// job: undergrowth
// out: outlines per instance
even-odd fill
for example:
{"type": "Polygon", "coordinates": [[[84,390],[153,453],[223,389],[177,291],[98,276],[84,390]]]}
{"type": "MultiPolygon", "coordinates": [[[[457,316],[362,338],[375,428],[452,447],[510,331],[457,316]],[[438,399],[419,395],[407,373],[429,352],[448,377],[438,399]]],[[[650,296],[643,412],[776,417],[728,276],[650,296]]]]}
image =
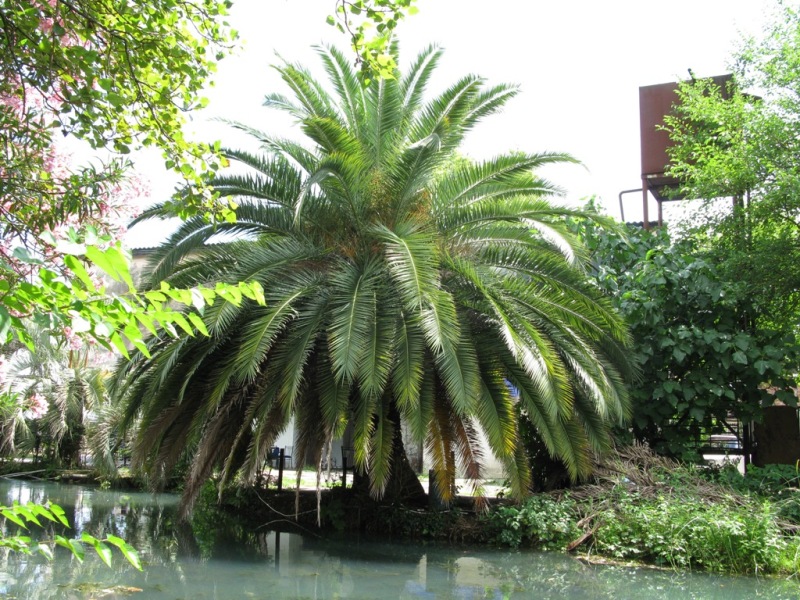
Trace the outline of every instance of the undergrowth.
{"type": "Polygon", "coordinates": [[[651,454],[646,448],[635,446],[616,453],[599,466],[594,482],[562,493],[535,496],[521,505],[495,507],[484,519],[488,539],[492,542],[513,547],[525,546],[551,550],[563,550],[573,545],[588,553],[619,559],[640,561],[675,568],[743,574],[764,573],[797,573],[800,566],[800,543],[796,515],[800,515],[800,500],[794,486],[798,480],[788,469],[754,470],[748,477],[734,476],[683,465],[651,454]]]}

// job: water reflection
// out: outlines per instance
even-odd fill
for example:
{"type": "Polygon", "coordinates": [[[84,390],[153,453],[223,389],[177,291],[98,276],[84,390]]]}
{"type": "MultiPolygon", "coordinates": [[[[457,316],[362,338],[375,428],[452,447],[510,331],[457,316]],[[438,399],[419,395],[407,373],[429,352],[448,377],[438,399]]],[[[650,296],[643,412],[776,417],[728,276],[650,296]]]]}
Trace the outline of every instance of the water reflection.
{"type": "Polygon", "coordinates": [[[71,598],[206,599],[221,600],[245,598],[295,599],[383,598],[460,600],[529,598],[634,599],[699,598],[705,599],[798,598],[800,587],[793,582],[590,566],[560,554],[496,551],[411,544],[379,543],[353,539],[334,541],[277,532],[255,531],[228,522],[195,530],[177,525],[175,496],[109,492],[73,486],[11,482],[0,483],[0,498],[4,503],[51,500],[63,506],[79,534],[83,529],[99,537],[111,533],[125,537],[139,549],[146,569],[141,574],[118,556],[112,571],[91,555],[82,565],[65,553],[58,553],[55,562],[13,555],[0,557],[0,596],[27,599],[71,598]]]}

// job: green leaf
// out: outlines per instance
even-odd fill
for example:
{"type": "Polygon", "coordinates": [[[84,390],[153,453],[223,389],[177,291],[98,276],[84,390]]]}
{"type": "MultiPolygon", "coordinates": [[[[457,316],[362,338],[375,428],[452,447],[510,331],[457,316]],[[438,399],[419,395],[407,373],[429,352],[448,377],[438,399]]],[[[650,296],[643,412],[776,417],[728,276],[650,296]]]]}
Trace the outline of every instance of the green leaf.
{"type": "Polygon", "coordinates": [[[108,567],[111,567],[112,553],[109,547],[101,541],[97,541],[93,546],[98,555],[108,567]]]}
{"type": "Polygon", "coordinates": [[[695,420],[699,422],[703,421],[705,417],[705,411],[701,408],[695,407],[689,408],[690,417],[695,420]]]}
{"type": "Polygon", "coordinates": [[[162,303],[167,301],[167,296],[163,293],[159,291],[149,291],[144,293],[145,298],[151,302],[155,302],[162,303]]]}
{"type": "Polygon", "coordinates": [[[15,512],[8,508],[1,508],[0,512],[3,516],[24,529],[27,529],[27,525],[19,518],[15,512]]]}
{"type": "Polygon", "coordinates": [[[745,351],[749,348],[750,344],[750,337],[748,334],[740,333],[735,336],[734,341],[735,346],[741,351],[745,351]]]}
{"type": "Polygon", "coordinates": [[[35,550],[47,559],[52,561],[54,559],[52,550],[48,544],[44,543],[40,543],[36,545],[35,550]]]}
{"type": "Polygon", "coordinates": [[[8,340],[9,333],[11,329],[12,324],[12,320],[10,315],[4,306],[0,303],[0,344],[5,344],[8,340]]]}
{"type": "Polygon", "coordinates": [[[209,336],[209,333],[203,320],[196,314],[192,312],[188,313],[188,317],[191,322],[197,329],[202,335],[209,336]]]}
{"type": "Polygon", "coordinates": [[[13,510],[18,514],[23,516],[28,522],[32,522],[41,528],[42,524],[31,509],[27,506],[20,505],[15,503],[13,510]]]}
{"type": "Polygon", "coordinates": [[[11,255],[22,263],[34,265],[39,265],[43,264],[42,260],[32,255],[27,248],[21,246],[14,249],[11,255]]]}
{"type": "Polygon", "coordinates": [[[117,547],[123,554],[130,564],[140,571],[143,570],[141,562],[137,551],[129,544],[124,540],[118,537],[109,534],[106,541],[117,547]]]}
{"type": "Polygon", "coordinates": [[[125,358],[129,358],[129,354],[128,350],[123,341],[120,335],[116,331],[110,337],[110,341],[125,358]]]}
{"type": "Polygon", "coordinates": [[[123,97],[117,93],[113,92],[108,92],[107,97],[108,101],[116,108],[120,108],[124,105],[125,101],[123,97]]]}
{"type": "Polygon", "coordinates": [[[65,512],[60,506],[56,504],[50,503],[49,508],[51,512],[62,525],[67,526],[69,525],[66,516],[65,512]]]}
{"type": "Polygon", "coordinates": [[[53,522],[57,522],[55,517],[48,508],[39,504],[28,502],[27,506],[31,512],[35,514],[43,517],[53,522]]]}
{"type": "Polygon", "coordinates": [[[68,255],[63,258],[66,265],[72,272],[84,285],[86,289],[93,292],[95,289],[94,283],[80,260],[79,260],[74,256],[68,255]]]}
{"type": "Polygon", "coordinates": [[[73,539],[67,539],[66,542],[66,548],[71,551],[73,555],[79,562],[83,562],[85,555],[85,549],[83,545],[77,540],[73,539]]]}
{"type": "Polygon", "coordinates": [[[192,337],[195,333],[191,326],[184,316],[180,313],[174,313],[173,318],[173,322],[177,323],[180,328],[186,333],[192,337]]]}
{"type": "Polygon", "coordinates": [[[94,264],[114,280],[119,282],[123,282],[127,285],[130,292],[135,292],[135,287],[129,270],[127,258],[119,249],[112,247],[105,250],[101,250],[95,246],[89,245],[86,249],[86,256],[88,260],[94,264]]]}

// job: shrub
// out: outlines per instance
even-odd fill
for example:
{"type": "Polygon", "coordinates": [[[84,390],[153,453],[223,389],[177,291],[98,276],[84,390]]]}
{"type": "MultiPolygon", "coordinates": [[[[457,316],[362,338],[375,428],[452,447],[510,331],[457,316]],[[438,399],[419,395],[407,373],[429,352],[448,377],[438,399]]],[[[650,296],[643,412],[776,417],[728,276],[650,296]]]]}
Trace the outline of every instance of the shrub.
{"type": "Polygon", "coordinates": [[[489,513],[486,517],[490,531],[490,537],[494,542],[516,548],[524,544],[548,550],[562,550],[581,533],[577,525],[576,503],[566,494],[560,501],[546,495],[538,495],[530,498],[520,506],[501,506],[489,513]]]}
{"type": "Polygon", "coordinates": [[[776,511],[769,499],[747,500],[730,498],[725,501],[707,502],[701,498],[676,494],[645,498],[634,492],[621,492],[617,490],[617,501],[600,516],[601,524],[595,534],[596,549],[601,553],[620,558],[633,558],[681,568],[702,568],[709,571],[738,573],[777,572],[786,561],[791,545],[776,522],[776,511]]]}
{"type": "Polygon", "coordinates": [[[800,525],[800,477],[797,466],[776,464],[759,467],[752,465],[748,466],[747,474],[743,476],[735,467],[728,465],[721,468],[708,470],[707,475],[710,480],[732,488],[735,492],[769,498],[777,510],[779,518],[800,525]]]}

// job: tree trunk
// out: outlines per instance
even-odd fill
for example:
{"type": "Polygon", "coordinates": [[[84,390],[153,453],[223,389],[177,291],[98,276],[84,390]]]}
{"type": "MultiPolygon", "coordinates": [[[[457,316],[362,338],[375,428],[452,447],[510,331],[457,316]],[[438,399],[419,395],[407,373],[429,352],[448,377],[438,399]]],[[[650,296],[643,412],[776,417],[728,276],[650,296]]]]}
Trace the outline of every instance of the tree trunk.
{"type": "MultiPolygon", "coordinates": [[[[423,487],[409,462],[402,437],[402,431],[399,412],[393,403],[388,417],[392,420],[394,430],[390,476],[383,496],[379,501],[389,504],[396,504],[425,506],[427,502],[427,496],[423,487]]],[[[369,483],[368,474],[355,472],[353,489],[358,493],[365,495],[369,495],[369,483]]]]}

